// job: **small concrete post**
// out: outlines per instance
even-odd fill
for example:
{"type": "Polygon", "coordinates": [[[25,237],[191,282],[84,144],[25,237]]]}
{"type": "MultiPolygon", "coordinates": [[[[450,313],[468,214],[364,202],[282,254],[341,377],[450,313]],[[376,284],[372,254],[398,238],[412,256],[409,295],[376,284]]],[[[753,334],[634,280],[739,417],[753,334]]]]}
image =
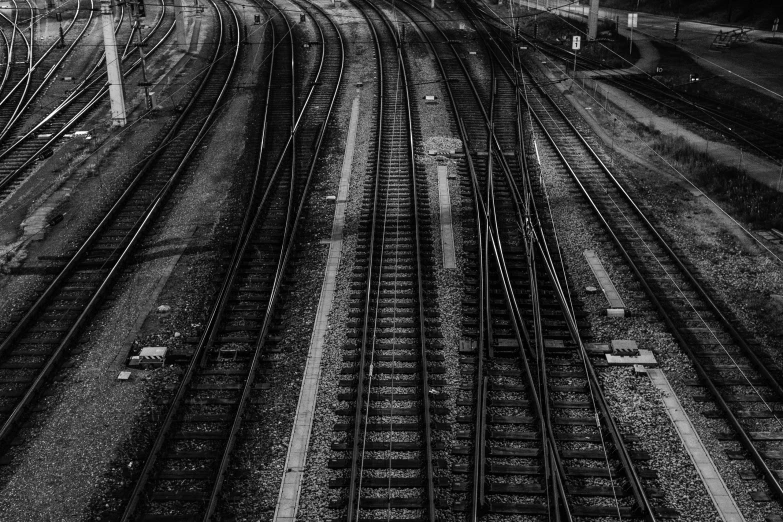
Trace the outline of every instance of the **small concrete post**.
{"type": "Polygon", "coordinates": [[[597,32],[599,9],[599,0],[590,0],[590,5],[588,17],[588,40],[595,40],[597,37],[597,32]]]}
{"type": "Polygon", "coordinates": [[[107,70],[111,107],[112,126],[125,126],[127,122],[124,95],[124,87],[114,30],[114,26],[113,21],[114,17],[111,9],[110,0],[101,0],[101,10],[107,70]]]}
{"type": "Polygon", "coordinates": [[[182,8],[182,0],[174,0],[174,7],[177,42],[180,49],[184,51],[187,50],[187,41],[186,28],[184,16],[184,12],[182,8]]]}

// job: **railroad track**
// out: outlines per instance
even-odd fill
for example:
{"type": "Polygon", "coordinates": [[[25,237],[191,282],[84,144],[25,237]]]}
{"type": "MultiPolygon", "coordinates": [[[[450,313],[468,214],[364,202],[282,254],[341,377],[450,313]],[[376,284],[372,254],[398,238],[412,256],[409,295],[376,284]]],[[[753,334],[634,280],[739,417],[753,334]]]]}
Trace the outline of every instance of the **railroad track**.
{"type": "Polygon", "coordinates": [[[466,495],[455,507],[474,521],[485,514],[538,515],[569,519],[573,516],[642,517],[654,521],[656,512],[671,515],[671,511],[650,505],[652,471],[635,469],[646,455],[629,451],[610,414],[582,340],[589,325],[578,319],[585,314],[574,308],[562,284],[564,272],[560,258],[541,246],[551,241],[552,232],[534,219],[537,188],[530,182],[516,88],[502,73],[489,52],[473,62],[491,64],[491,75],[484,74],[463,58],[469,56],[454,37],[439,29],[426,12],[407,2],[397,4],[417,25],[435,52],[451,98],[460,136],[466,144],[462,195],[474,201],[473,234],[478,239],[468,247],[468,262],[479,277],[467,282],[469,299],[463,304],[466,330],[460,350],[463,373],[471,379],[463,388],[469,392],[457,402],[471,414],[458,417],[460,443],[452,452],[466,458],[453,469],[460,478],[453,489],[466,495]]]}
{"type": "Polygon", "coordinates": [[[445,449],[435,432],[450,427],[436,418],[447,413],[439,404],[446,396],[438,391],[447,383],[439,375],[443,373],[438,316],[434,289],[429,280],[432,235],[428,216],[420,209],[428,208],[426,182],[414,159],[414,114],[411,110],[406,69],[398,33],[380,8],[368,2],[358,1],[354,4],[367,20],[374,41],[377,72],[376,125],[370,152],[358,233],[359,244],[351,289],[352,309],[345,355],[338,416],[346,419],[335,426],[337,437],[331,448],[340,456],[329,461],[330,468],[342,470],[329,486],[346,490],[345,498],[329,506],[338,511],[340,520],[365,520],[369,517],[389,517],[394,520],[436,520],[438,477],[437,470],[445,470],[445,461],[434,458],[434,452],[445,449]]]}
{"type": "MultiPolygon", "coordinates": [[[[747,332],[725,304],[719,302],[688,261],[679,254],[679,250],[647,216],[643,207],[636,203],[606,164],[591,139],[584,136],[575,111],[551,88],[539,86],[536,78],[523,64],[520,70],[520,83],[538,140],[538,150],[544,160],[561,165],[584,197],[598,224],[603,228],[678,344],[689,357],[698,376],[698,383],[706,389],[718,408],[707,415],[723,419],[733,431],[727,436],[739,442],[743,450],[742,456],[750,461],[777,502],[783,502],[783,491],[776,470],[780,468],[780,456],[775,443],[783,434],[779,420],[783,398],[779,370],[766,353],[766,349],[747,332]]],[[[508,67],[510,59],[502,58],[508,67]]]]}
{"type": "MultiPolygon", "coordinates": [[[[77,1],[77,8],[73,10],[73,17],[63,29],[63,37],[67,36],[73,31],[76,35],[66,47],[61,46],[59,38],[53,43],[37,58],[29,63],[27,70],[23,76],[10,86],[7,92],[0,88],[0,143],[3,143],[21,117],[23,112],[29,108],[31,104],[54,76],[59,68],[76,47],[94,19],[95,7],[94,1],[90,0],[89,5],[82,10],[82,1],[77,1]]],[[[122,24],[124,11],[121,11],[118,26],[122,24]]],[[[52,16],[53,10],[48,12],[48,16],[52,16]]]]}
{"type": "MultiPolygon", "coordinates": [[[[260,4],[269,14],[268,38],[264,43],[270,65],[267,86],[266,114],[259,161],[249,205],[234,249],[222,280],[221,288],[158,434],[134,487],[122,519],[128,520],[160,514],[208,520],[218,513],[225,515],[231,511],[229,495],[221,495],[243,422],[262,419],[253,412],[252,402],[262,400],[263,383],[257,385],[256,378],[275,349],[272,334],[281,298],[286,270],[296,245],[296,237],[324,138],[341,82],[344,60],[342,40],[338,27],[318,7],[302,2],[299,6],[314,19],[320,38],[320,55],[313,70],[297,82],[294,74],[303,51],[294,46],[292,26],[281,9],[271,4],[260,4]]],[[[233,482],[241,481],[241,474],[233,474],[233,482]]]]}
{"type": "MultiPolygon", "coordinates": [[[[666,86],[659,80],[629,66],[625,75],[617,75],[597,76],[593,78],[615,86],[631,94],[647,104],[660,107],[702,126],[717,132],[733,140],[741,146],[760,154],[776,162],[783,160],[783,135],[776,122],[764,118],[760,115],[749,115],[722,103],[666,86]]],[[[529,46],[561,61],[565,70],[570,71],[573,63],[574,53],[557,45],[536,39],[531,35],[521,31],[518,38],[529,46]]],[[[492,26],[494,32],[499,38],[504,36],[507,41],[514,37],[509,28],[491,20],[489,14],[482,11],[481,20],[492,26]]],[[[581,55],[576,63],[579,71],[598,71],[607,69],[606,65],[581,55]]]]}
{"type": "Polygon", "coordinates": [[[0,29],[3,33],[3,37],[6,44],[6,60],[2,82],[0,82],[0,95],[4,96],[11,86],[24,77],[25,73],[33,63],[34,28],[35,27],[32,14],[33,10],[30,0],[11,0],[13,14],[11,18],[0,12],[0,29]],[[9,38],[5,33],[7,29],[11,33],[9,38]]]}
{"type": "Polygon", "coordinates": [[[224,97],[236,65],[239,47],[226,41],[227,25],[236,27],[238,23],[232,13],[226,18],[228,8],[212,4],[220,17],[210,68],[202,77],[193,98],[161,142],[161,146],[139,167],[125,191],[73,255],[68,256],[64,265],[29,309],[15,319],[13,327],[3,331],[0,346],[0,382],[2,386],[2,398],[0,404],[0,447],[7,450],[11,436],[25,419],[29,410],[104,300],[123,271],[123,266],[133,255],[145,234],[156,220],[174,189],[186,173],[188,165],[210,127],[224,97]]]}
{"type": "MultiPolygon", "coordinates": [[[[53,148],[63,139],[66,134],[97,106],[108,93],[108,85],[105,80],[106,75],[102,53],[96,64],[85,77],[62,102],[23,132],[16,136],[9,136],[5,143],[0,143],[0,202],[4,201],[22,183],[32,167],[39,161],[50,155],[53,148]]],[[[151,29],[144,38],[145,45],[150,47],[145,53],[149,55],[159,50],[174,31],[174,16],[172,10],[167,8],[165,1],[161,0],[160,14],[151,29]]],[[[122,57],[124,66],[123,74],[127,77],[141,65],[141,59],[133,60],[133,32],[124,25],[118,25],[116,29],[119,41],[126,40],[122,57]]]]}

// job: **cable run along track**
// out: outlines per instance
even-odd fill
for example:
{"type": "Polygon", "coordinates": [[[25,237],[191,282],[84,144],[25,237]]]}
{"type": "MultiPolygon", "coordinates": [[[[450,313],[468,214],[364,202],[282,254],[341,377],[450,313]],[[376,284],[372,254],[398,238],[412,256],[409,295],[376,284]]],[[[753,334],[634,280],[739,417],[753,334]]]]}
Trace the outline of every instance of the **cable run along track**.
{"type": "Polygon", "coordinates": [[[433,453],[445,445],[434,436],[436,431],[450,428],[432,417],[447,413],[438,405],[446,396],[438,391],[444,385],[442,361],[438,316],[429,268],[432,238],[428,216],[422,215],[420,209],[429,207],[424,175],[416,166],[414,152],[414,115],[411,110],[407,77],[397,29],[378,7],[360,0],[354,3],[367,20],[375,45],[376,71],[376,125],[369,152],[359,228],[357,258],[351,285],[352,309],[348,336],[340,385],[346,391],[338,395],[342,407],[335,412],[346,420],[335,426],[337,441],[331,446],[340,456],[329,461],[329,467],[345,471],[329,486],[346,489],[346,498],[330,506],[339,512],[339,520],[355,521],[379,518],[383,520],[436,520],[436,485],[445,485],[434,476],[446,463],[434,460],[433,453]]]}
{"type": "MultiPolygon", "coordinates": [[[[466,480],[455,483],[454,491],[467,493],[467,501],[456,504],[455,509],[467,511],[470,521],[487,514],[547,515],[557,520],[571,520],[574,516],[643,517],[653,521],[652,510],[632,461],[645,456],[628,451],[607,407],[580,339],[582,325],[561,287],[561,260],[540,246],[547,241],[540,224],[533,220],[532,187],[528,180],[525,141],[520,137],[519,105],[513,86],[501,74],[484,81],[473,79],[477,72],[462,59],[468,53],[435,26],[424,11],[407,2],[398,4],[418,25],[436,54],[451,98],[459,134],[466,145],[463,190],[474,199],[477,240],[467,255],[481,277],[470,285],[475,297],[465,302],[466,313],[477,318],[466,322],[466,339],[461,346],[463,374],[473,376],[472,393],[457,403],[461,406],[473,406],[473,415],[457,418],[473,430],[460,430],[457,438],[471,442],[457,447],[453,453],[470,457],[467,464],[456,465],[453,472],[467,475],[466,480]],[[533,236],[533,223],[540,228],[533,236]]],[[[491,54],[483,54],[482,63],[493,63],[491,54]]]]}
{"type": "Polygon", "coordinates": [[[231,486],[242,480],[241,473],[228,476],[231,460],[243,423],[264,420],[254,412],[253,402],[263,400],[264,385],[255,380],[274,348],[270,334],[277,319],[285,273],[296,244],[296,237],[342,77],[344,58],[342,39],[338,28],[317,6],[296,2],[317,22],[321,51],[318,68],[300,82],[294,77],[298,61],[293,39],[292,26],[281,9],[270,3],[262,4],[270,20],[264,45],[268,69],[264,125],[261,137],[261,149],[249,204],[217,298],[153,446],[133,489],[122,520],[171,515],[207,521],[217,514],[231,516],[231,486]]]}
{"type": "Polygon", "coordinates": [[[522,65],[519,80],[538,141],[538,151],[553,163],[560,164],[584,196],[598,223],[604,230],[680,347],[689,357],[698,376],[698,383],[706,389],[718,408],[707,416],[724,419],[733,431],[730,436],[738,442],[775,499],[783,503],[783,490],[777,470],[783,465],[775,442],[783,435],[783,389],[779,369],[765,354],[765,348],[743,329],[739,321],[715,296],[714,291],[701,281],[698,273],[689,262],[681,257],[677,248],[645,213],[645,209],[634,201],[617,178],[607,166],[597,148],[581,133],[575,111],[551,89],[539,86],[536,77],[522,65]]]}
{"type": "Polygon", "coordinates": [[[16,320],[13,328],[4,332],[0,346],[0,385],[3,391],[0,406],[0,447],[5,452],[15,430],[25,419],[30,408],[55,372],[63,358],[78,340],[80,334],[96,312],[123,271],[123,266],[133,255],[145,234],[162,210],[172,192],[187,171],[187,167],[220,107],[235,67],[239,47],[226,41],[228,25],[237,28],[238,23],[227,7],[212,3],[220,21],[210,67],[205,71],[191,101],[164,138],[160,147],[136,168],[128,187],[99,223],[29,309],[16,320]]]}
{"type": "MultiPolygon", "coordinates": [[[[103,52],[91,70],[66,98],[35,124],[18,136],[10,134],[4,142],[0,142],[0,202],[4,201],[21,183],[25,176],[45,152],[49,151],[58,144],[65,134],[83,119],[93,109],[100,104],[104,96],[108,95],[108,89],[103,52]]],[[[144,44],[151,47],[147,52],[147,58],[159,49],[174,31],[174,17],[173,10],[168,8],[165,0],[161,0],[160,16],[156,19],[152,28],[144,37],[144,44]]],[[[133,59],[135,47],[133,40],[133,32],[124,24],[118,24],[115,29],[119,41],[125,40],[124,50],[121,58],[124,63],[123,74],[126,78],[141,65],[141,59],[133,59]]]]}

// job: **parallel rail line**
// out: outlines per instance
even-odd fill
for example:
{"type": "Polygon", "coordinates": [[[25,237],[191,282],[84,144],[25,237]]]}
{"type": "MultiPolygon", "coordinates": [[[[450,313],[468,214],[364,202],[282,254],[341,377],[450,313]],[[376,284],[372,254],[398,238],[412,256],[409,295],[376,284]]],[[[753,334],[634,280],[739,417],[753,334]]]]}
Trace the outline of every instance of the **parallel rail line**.
{"type": "Polygon", "coordinates": [[[330,487],[347,488],[346,500],[330,505],[341,513],[339,520],[355,521],[383,515],[392,520],[436,520],[436,471],[446,464],[433,458],[433,453],[443,448],[443,442],[435,439],[435,431],[448,428],[433,417],[445,412],[434,404],[446,397],[436,391],[446,383],[435,376],[443,371],[439,350],[437,312],[426,313],[431,299],[427,277],[431,238],[428,218],[420,209],[426,207],[427,194],[419,187],[425,182],[415,163],[415,134],[404,54],[396,29],[380,8],[364,0],[353,3],[367,20],[374,40],[377,69],[377,118],[365,182],[357,261],[352,286],[352,316],[358,319],[348,324],[351,332],[340,386],[350,390],[339,395],[339,400],[348,404],[336,413],[349,420],[334,427],[340,435],[331,448],[347,456],[330,460],[329,467],[346,470],[346,475],[331,482],[330,487]]]}
{"type": "Polygon", "coordinates": [[[132,256],[186,171],[218,110],[234,71],[238,52],[238,45],[233,53],[221,54],[226,46],[224,22],[221,24],[211,66],[203,76],[194,96],[163,140],[166,145],[151,155],[136,173],[128,187],[63,268],[33,304],[4,336],[0,345],[0,381],[3,389],[0,407],[0,446],[7,450],[10,437],[25,419],[30,408],[101,304],[123,271],[123,266],[132,256]]]}
{"type": "MultiPolygon", "coordinates": [[[[22,115],[54,76],[59,68],[79,43],[94,19],[95,7],[94,1],[90,0],[88,8],[82,10],[82,2],[78,1],[72,18],[63,30],[63,36],[67,36],[72,30],[78,33],[67,47],[61,47],[59,38],[44,51],[42,55],[29,63],[26,73],[5,93],[0,87],[0,144],[8,137],[14,126],[20,119],[22,115]]],[[[122,24],[124,10],[120,13],[118,25],[122,24]]]]}
{"type": "Polygon", "coordinates": [[[231,457],[246,417],[253,417],[250,410],[251,399],[257,394],[256,378],[269,354],[270,334],[282,294],[285,274],[296,245],[296,238],[323,142],[342,78],[344,55],[340,31],[319,8],[302,3],[301,7],[315,19],[321,42],[318,66],[311,76],[297,80],[295,74],[297,60],[291,25],[280,8],[268,3],[274,9],[264,45],[269,63],[264,120],[259,157],[249,204],[219,291],[206,324],[142,470],[136,482],[121,520],[170,514],[208,520],[217,514],[230,512],[230,497],[221,494],[231,466],[231,457]],[[303,100],[297,111],[297,99],[303,100]]]}
{"type": "MultiPolygon", "coordinates": [[[[472,257],[480,259],[486,273],[476,300],[485,316],[477,319],[478,330],[468,334],[487,348],[478,350],[471,341],[462,349],[468,363],[477,368],[472,479],[459,489],[473,492],[465,506],[473,520],[485,513],[547,514],[569,520],[572,515],[627,516],[634,511],[651,520],[655,517],[603,398],[581,342],[579,327],[572,310],[564,304],[567,297],[536,281],[541,266],[529,266],[526,259],[533,259],[532,245],[546,241],[542,234],[536,241],[524,237],[520,207],[531,208],[518,191],[527,167],[520,125],[513,119],[518,110],[514,86],[493,74],[491,80],[473,87],[474,105],[490,108],[482,111],[485,120],[475,129],[466,129],[458,114],[467,104],[464,98],[452,101],[468,156],[486,138],[487,159],[474,158],[471,162],[471,192],[478,205],[478,235],[483,242],[472,257]],[[623,477],[632,488],[634,501],[628,507],[600,501],[600,497],[626,497],[626,493],[615,489],[614,480],[623,477]],[[581,477],[605,478],[608,470],[608,487],[580,487],[581,477]],[[587,458],[600,463],[595,469],[563,465],[565,461],[587,458]],[[534,475],[542,471],[543,477],[530,483],[501,479],[505,475],[534,475]],[[546,497],[549,502],[503,502],[511,495],[546,497]],[[601,417],[601,422],[592,435],[578,434],[601,417]],[[555,400],[551,397],[570,397],[587,391],[586,400],[555,400]],[[595,450],[575,451],[569,447],[590,442],[595,450]],[[557,370],[546,373],[546,360],[553,358],[557,370]],[[538,433],[519,428],[531,423],[540,427],[538,433]],[[519,465],[526,459],[539,463],[544,467],[519,465]],[[618,467],[607,470],[601,463],[618,462],[618,467]],[[530,292],[544,296],[543,301],[528,298],[530,292]],[[528,271],[527,282],[518,275],[528,271]],[[559,384],[575,380],[585,384],[559,384]],[[537,377],[531,370],[532,366],[541,372],[537,377]]],[[[446,34],[432,29],[423,29],[440,58],[449,55],[459,58],[459,53],[446,34]]],[[[473,85],[469,68],[460,62],[460,67],[448,67],[447,90],[452,94],[456,85],[473,85]],[[454,74],[461,69],[465,76],[454,74]]],[[[557,282],[556,263],[547,256],[549,270],[541,275],[557,282]]],[[[445,78],[447,69],[440,64],[445,78]]]]}
{"type": "Polygon", "coordinates": [[[743,449],[775,498],[783,503],[783,489],[775,469],[780,467],[772,441],[782,432],[780,416],[783,409],[783,389],[779,372],[765,354],[763,347],[747,332],[700,278],[691,265],[679,252],[633,199],[574,122],[578,120],[565,101],[557,104],[556,95],[538,84],[534,75],[523,65],[520,69],[519,88],[523,90],[530,115],[537,132],[546,139],[539,143],[539,150],[544,156],[562,165],[585,197],[591,209],[677,342],[692,362],[700,384],[706,388],[718,407],[714,414],[726,420],[743,449]],[[747,402],[761,406],[754,410],[744,407],[747,402]]]}
{"type": "MultiPolygon", "coordinates": [[[[104,57],[102,53],[96,64],[86,76],[65,99],[40,120],[9,143],[0,144],[0,201],[8,197],[23,180],[28,170],[59,142],[63,136],[96,107],[108,93],[108,86],[105,82],[106,72],[102,68],[104,57]]],[[[155,44],[146,52],[151,54],[158,50],[174,31],[174,16],[172,10],[167,8],[165,0],[161,0],[161,13],[152,28],[144,38],[145,45],[155,44]],[[164,34],[158,34],[162,28],[164,34]]],[[[128,34],[122,57],[123,62],[129,61],[123,73],[126,77],[141,65],[141,59],[132,60],[132,31],[127,33],[124,25],[118,25],[116,29],[120,35],[128,34]]]]}

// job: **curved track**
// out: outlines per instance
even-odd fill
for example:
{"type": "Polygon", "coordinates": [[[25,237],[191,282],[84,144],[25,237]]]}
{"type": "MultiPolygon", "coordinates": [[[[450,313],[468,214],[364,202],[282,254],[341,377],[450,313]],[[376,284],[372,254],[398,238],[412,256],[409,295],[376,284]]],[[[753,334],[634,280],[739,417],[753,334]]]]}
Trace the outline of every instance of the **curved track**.
{"type": "MultiPolygon", "coordinates": [[[[5,141],[22,115],[54,76],[56,72],[77,46],[93,21],[95,12],[95,1],[90,0],[89,6],[83,9],[79,1],[72,18],[66,27],[62,29],[63,39],[73,31],[77,34],[66,47],[61,46],[59,38],[46,49],[35,61],[30,63],[25,75],[5,92],[0,88],[0,144],[5,141]]],[[[122,10],[118,22],[118,26],[122,24],[123,16],[122,10]]],[[[56,10],[47,11],[46,16],[51,17],[56,10]]]]}
{"type": "Polygon", "coordinates": [[[15,85],[24,80],[33,63],[34,57],[33,51],[35,38],[34,27],[33,8],[30,0],[10,0],[13,7],[13,19],[0,12],[0,28],[9,28],[11,33],[10,37],[5,35],[7,60],[3,80],[0,84],[0,96],[4,96],[15,85]]]}
{"type": "MultiPolygon", "coordinates": [[[[23,180],[25,175],[36,162],[50,155],[52,149],[63,139],[64,135],[82,120],[93,109],[97,106],[108,93],[108,86],[105,82],[106,73],[103,69],[103,54],[83,81],[59,104],[44,117],[11,142],[0,146],[0,202],[8,197],[23,180]]],[[[156,21],[152,29],[144,38],[145,46],[153,45],[146,53],[151,54],[159,49],[174,31],[174,16],[172,10],[166,8],[166,3],[162,2],[161,14],[156,21]]],[[[126,77],[141,65],[141,59],[133,60],[132,45],[133,32],[122,26],[117,27],[118,37],[125,37],[126,42],[122,59],[126,64],[123,73],[126,77]]]]}
{"type": "MultiPolygon", "coordinates": [[[[446,33],[440,30],[423,10],[404,7],[426,36],[436,54],[449,91],[460,134],[466,146],[467,171],[463,187],[475,202],[475,236],[479,239],[469,251],[469,260],[481,277],[470,286],[476,296],[465,303],[464,312],[473,317],[461,350],[465,372],[473,374],[473,395],[461,405],[473,404],[473,415],[460,421],[472,426],[471,444],[459,447],[457,453],[471,456],[467,464],[454,469],[469,476],[454,489],[468,493],[467,500],[457,507],[468,511],[471,521],[486,513],[548,516],[569,521],[573,516],[642,517],[654,521],[655,515],[636,468],[644,455],[628,451],[609,411],[581,339],[585,328],[562,288],[562,263],[542,248],[551,232],[534,219],[533,188],[529,180],[519,100],[513,85],[489,52],[473,62],[485,63],[501,74],[488,76],[462,58],[468,53],[446,33]]],[[[645,479],[655,476],[645,471],[645,479]]]]}
{"type": "Polygon", "coordinates": [[[296,56],[291,25],[282,11],[272,5],[268,35],[264,44],[269,64],[266,94],[265,123],[261,138],[261,150],[249,205],[217,298],[155,442],[132,492],[123,520],[158,514],[208,520],[217,513],[225,514],[231,509],[219,500],[243,422],[252,415],[251,402],[258,393],[256,377],[269,354],[270,334],[279,303],[284,280],[322,143],[342,78],[343,64],[342,38],[337,27],[316,7],[302,6],[317,22],[322,52],[317,70],[303,82],[309,88],[299,89],[295,80],[296,56]],[[295,100],[301,91],[301,109],[297,111],[295,100]]]}
{"type": "Polygon", "coordinates": [[[123,271],[123,267],[163,208],[173,189],[181,179],[189,162],[209,128],[225,94],[236,64],[237,47],[226,51],[226,23],[236,27],[237,23],[233,18],[221,22],[211,66],[203,76],[196,93],[185,110],[163,140],[163,145],[149,157],[111,209],[35,302],[3,337],[0,347],[0,380],[3,390],[0,406],[0,446],[7,448],[7,442],[58,367],[60,362],[72,347],[123,271]]]}
{"type": "Polygon", "coordinates": [[[578,121],[574,110],[552,90],[539,86],[537,79],[522,65],[519,80],[536,134],[545,138],[538,141],[542,157],[562,166],[584,196],[595,216],[638,281],[679,345],[691,360],[700,382],[709,392],[719,409],[713,414],[725,419],[750,460],[777,500],[783,503],[783,489],[775,470],[781,467],[779,452],[773,451],[776,434],[782,432],[783,390],[779,371],[764,354],[764,349],[744,331],[727,307],[716,300],[712,291],[703,283],[688,261],[678,256],[678,251],[627,192],[620,181],[606,165],[597,149],[573,122],[578,121]]]}

